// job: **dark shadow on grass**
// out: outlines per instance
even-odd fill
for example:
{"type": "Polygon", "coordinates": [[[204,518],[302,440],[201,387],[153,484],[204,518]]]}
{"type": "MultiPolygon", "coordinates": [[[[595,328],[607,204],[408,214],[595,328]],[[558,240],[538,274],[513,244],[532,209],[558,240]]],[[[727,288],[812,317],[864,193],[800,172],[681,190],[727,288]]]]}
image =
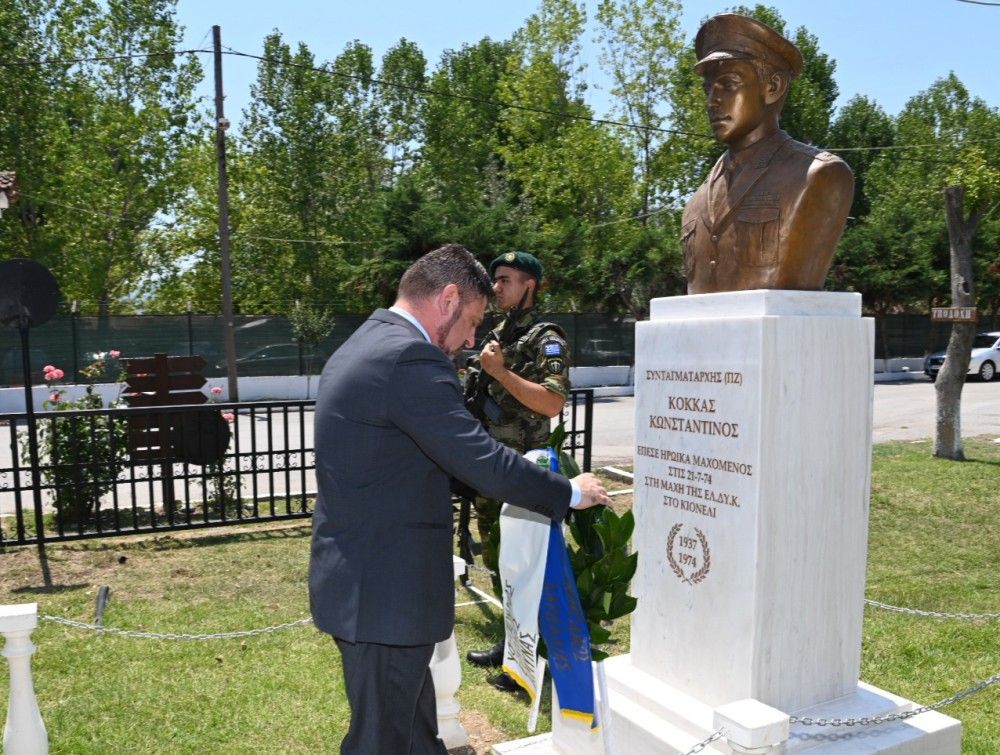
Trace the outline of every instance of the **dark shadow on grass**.
{"type": "Polygon", "coordinates": [[[123,533],[122,536],[143,538],[132,541],[102,540],[73,541],[59,544],[61,550],[73,552],[140,551],[194,548],[241,542],[257,542],[309,537],[311,533],[311,520],[305,520],[299,523],[284,526],[270,525],[271,529],[260,529],[261,522],[241,524],[237,522],[223,526],[248,527],[240,531],[221,533],[210,528],[180,529],[167,532],[148,531],[139,533],[123,533]]]}
{"type": "Polygon", "coordinates": [[[55,584],[48,586],[43,585],[39,586],[26,586],[10,589],[11,594],[50,594],[59,593],[88,588],[92,586],[87,583],[59,585],[55,584]]]}
{"type": "Polygon", "coordinates": [[[964,461],[964,463],[972,465],[984,465],[990,467],[995,467],[1000,468],[1000,460],[992,460],[972,458],[967,457],[964,461]]]}

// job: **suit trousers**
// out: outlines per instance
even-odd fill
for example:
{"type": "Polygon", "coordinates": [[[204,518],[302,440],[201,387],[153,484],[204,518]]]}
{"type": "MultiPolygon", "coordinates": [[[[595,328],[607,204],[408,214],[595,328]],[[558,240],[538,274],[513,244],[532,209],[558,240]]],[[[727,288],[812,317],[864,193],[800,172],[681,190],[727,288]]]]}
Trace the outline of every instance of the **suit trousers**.
{"type": "Polygon", "coordinates": [[[361,642],[353,643],[334,637],[342,656],[346,691],[351,713],[350,727],[341,745],[341,755],[447,755],[447,749],[438,735],[435,693],[429,665],[434,649],[434,645],[396,646],[361,642]]]}

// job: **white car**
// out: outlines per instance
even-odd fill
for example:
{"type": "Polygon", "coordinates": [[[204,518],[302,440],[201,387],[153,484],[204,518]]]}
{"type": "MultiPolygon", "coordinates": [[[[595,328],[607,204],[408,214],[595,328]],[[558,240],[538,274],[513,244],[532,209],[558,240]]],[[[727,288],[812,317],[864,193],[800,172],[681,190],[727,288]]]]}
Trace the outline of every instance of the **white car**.
{"type": "MultiPolygon", "coordinates": [[[[1000,367],[1000,332],[986,332],[977,334],[974,338],[968,370],[968,374],[978,376],[982,381],[987,382],[994,380],[1000,367]]],[[[937,352],[926,357],[924,363],[924,373],[934,381],[944,362],[945,352],[937,352]]]]}

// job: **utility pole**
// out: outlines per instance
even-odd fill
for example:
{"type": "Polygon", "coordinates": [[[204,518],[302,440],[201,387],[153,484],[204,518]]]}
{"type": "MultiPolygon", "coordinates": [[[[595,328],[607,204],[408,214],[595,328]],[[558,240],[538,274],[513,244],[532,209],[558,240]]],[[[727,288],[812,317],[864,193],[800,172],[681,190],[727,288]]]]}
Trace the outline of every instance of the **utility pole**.
{"type": "Polygon", "coordinates": [[[233,312],[228,194],[228,181],[226,163],[226,140],[225,133],[230,124],[224,115],[223,96],[221,34],[220,26],[214,24],[212,28],[213,38],[216,122],[216,143],[218,174],[218,207],[223,307],[224,342],[228,379],[228,400],[234,402],[238,401],[238,383],[233,312]]]}

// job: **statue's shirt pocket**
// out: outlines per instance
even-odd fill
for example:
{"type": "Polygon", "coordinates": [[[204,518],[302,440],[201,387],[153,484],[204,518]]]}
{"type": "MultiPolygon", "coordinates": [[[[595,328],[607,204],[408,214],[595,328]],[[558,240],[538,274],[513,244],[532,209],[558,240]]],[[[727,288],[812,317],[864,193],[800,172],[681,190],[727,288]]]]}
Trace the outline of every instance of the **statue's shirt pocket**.
{"type": "Polygon", "coordinates": [[[778,241],[780,217],[780,211],[777,206],[769,207],[743,207],[735,214],[733,226],[735,234],[736,250],[738,258],[743,265],[754,267],[767,267],[776,265],[778,261],[778,241]]]}

